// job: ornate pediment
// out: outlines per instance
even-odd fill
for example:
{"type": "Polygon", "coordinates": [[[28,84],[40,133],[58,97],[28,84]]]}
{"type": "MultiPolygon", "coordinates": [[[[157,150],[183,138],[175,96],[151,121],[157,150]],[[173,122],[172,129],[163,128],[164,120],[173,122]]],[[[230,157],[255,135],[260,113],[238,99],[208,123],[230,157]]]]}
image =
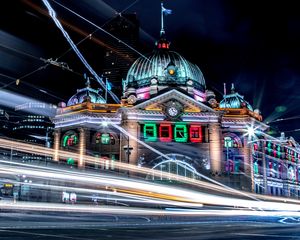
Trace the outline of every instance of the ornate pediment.
{"type": "Polygon", "coordinates": [[[171,114],[175,114],[176,110],[180,110],[184,113],[191,113],[210,112],[214,112],[215,114],[215,110],[202,103],[197,101],[191,97],[174,89],[148,100],[133,107],[132,109],[138,110],[155,111],[163,112],[166,111],[166,108],[174,103],[174,107],[169,110],[171,114]],[[182,109],[178,109],[180,108],[181,105],[182,109]]]}

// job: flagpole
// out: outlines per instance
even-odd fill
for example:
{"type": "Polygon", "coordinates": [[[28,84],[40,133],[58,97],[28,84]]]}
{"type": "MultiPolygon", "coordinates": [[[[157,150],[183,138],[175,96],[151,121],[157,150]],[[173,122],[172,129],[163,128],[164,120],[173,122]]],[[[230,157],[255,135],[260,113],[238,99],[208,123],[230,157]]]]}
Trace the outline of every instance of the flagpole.
{"type": "Polygon", "coordinates": [[[164,28],[164,21],[163,14],[164,16],[163,11],[163,2],[161,2],[161,27],[160,36],[162,37],[164,34],[165,33],[164,28]]]}
{"type": "Polygon", "coordinates": [[[107,77],[105,77],[105,87],[106,85],[105,92],[105,100],[107,104],[107,94],[108,90],[107,83],[107,77]]]}

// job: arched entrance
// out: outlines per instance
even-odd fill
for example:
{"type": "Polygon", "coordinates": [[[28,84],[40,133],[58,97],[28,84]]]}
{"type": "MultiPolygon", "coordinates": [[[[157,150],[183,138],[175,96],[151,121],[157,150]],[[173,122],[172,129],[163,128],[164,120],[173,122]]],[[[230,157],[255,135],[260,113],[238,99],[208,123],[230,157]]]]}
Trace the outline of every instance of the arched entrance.
{"type": "Polygon", "coordinates": [[[161,172],[160,176],[155,175],[155,176],[152,174],[147,176],[147,179],[150,180],[159,181],[163,181],[170,180],[170,176],[168,176],[168,173],[193,179],[200,179],[200,174],[199,174],[194,166],[195,164],[193,159],[184,155],[178,154],[168,154],[166,155],[170,158],[167,159],[163,157],[159,157],[154,160],[152,169],[156,170],[161,172]]]}

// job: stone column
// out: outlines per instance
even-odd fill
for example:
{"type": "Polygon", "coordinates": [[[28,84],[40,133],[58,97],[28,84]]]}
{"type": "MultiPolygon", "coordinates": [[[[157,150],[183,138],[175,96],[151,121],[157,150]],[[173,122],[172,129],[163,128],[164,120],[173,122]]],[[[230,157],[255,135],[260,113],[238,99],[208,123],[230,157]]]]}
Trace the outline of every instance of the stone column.
{"type": "Polygon", "coordinates": [[[244,164],[244,169],[245,179],[246,183],[241,183],[247,188],[246,190],[254,192],[254,180],[253,167],[253,163],[251,147],[252,147],[251,143],[248,142],[248,139],[246,135],[243,140],[243,149],[244,161],[243,166],[244,164]]]}
{"type": "Polygon", "coordinates": [[[84,168],[85,164],[85,161],[84,156],[86,153],[86,129],[82,128],[80,128],[78,129],[79,133],[79,145],[78,154],[79,152],[78,168],[84,168]]]}
{"type": "Polygon", "coordinates": [[[289,196],[290,194],[288,180],[289,180],[288,177],[288,164],[285,164],[284,161],[281,161],[282,167],[282,171],[283,187],[283,196],[289,196]]]}
{"type": "Polygon", "coordinates": [[[54,147],[53,145],[54,149],[53,160],[55,161],[59,161],[59,155],[60,143],[61,133],[61,129],[55,129],[54,132],[54,147]]]}
{"type": "Polygon", "coordinates": [[[222,148],[221,143],[222,145],[221,137],[220,124],[218,123],[211,123],[213,124],[209,124],[209,142],[210,162],[210,166],[211,174],[217,176],[221,174],[222,154],[222,148]]]}
{"type": "MultiPolygon", "coordinates": [[[[131,154],[130,152],[129,159],[129,164],[137,165],[138,155],[138,142],[134,139],[129,136],[129,142],[128,141],[128,136],[122,133],[121,149],[122,153],[121,152],[122,157],[121,158],[123,161],[124,162],[128,163],[128,155],[126,151],[124,151],[124,146],[127,147],[128,147],[128,142],[129,144],[129,146],[132,147],[131,154]]],[[[139,125],[136,121],[130,120],[128,120],[123,122],[123,128],[132,136],[137,139],[139,139],[140,126],[139,125]]]]}
{"type": "Polygon", "coordinates": [[[266,160],[265,151],[263,148],[262,160],[263,176],[263,192],[264,194],[268,194],[267,178],[267,167],[266,160]]]}

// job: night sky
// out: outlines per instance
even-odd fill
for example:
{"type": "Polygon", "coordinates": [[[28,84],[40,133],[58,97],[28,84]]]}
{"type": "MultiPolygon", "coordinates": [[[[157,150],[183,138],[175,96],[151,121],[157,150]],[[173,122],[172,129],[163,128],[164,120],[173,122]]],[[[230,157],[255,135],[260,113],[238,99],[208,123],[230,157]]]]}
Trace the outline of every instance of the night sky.
{"type": "MultiPolygon", "coordinates": [[[[166,36],[172,43],[171,48],[181,54],[186,58],[200,67],[206,80],[207,87],[216,92],[220,101],[223,90],[223,83],[227,83],[228,93],[231,83],[235,83],[236,89],[256,108],[260,109],[266,122],[281,119],[285,120],[271,123],[272,129],[284,131],[300,140],[297,130],[299,128],[300,115],[298,111],[300,103],[300,16],[296,1],[263,1],[253,0],[249,1],[209,0],[165,0],[165,7],[173,10],[173,14],[166,17],[166,36]]],[[[72,50],[66,53],[70,46],[47,14],[45,6],[39,1],[3,0],[0,11],[0,80],[1,86],[9,84],[5,89],[16,92],[48,102],[57,103],[61,101],[65,101],[80,88],[84,87],[84,79],[79,75],[87,71],[72,50]],[[54,66],[49,66],[36,72],[21,80],[19,86],[14,81],[46,64],[38,58],[56,58],[61,56],[58,61],[66,62],[76,73],[72,73],[54,66]]],[[[140,46],[138,50],[145,54],[153,49],[155,40],[159,38],[160,24],[160,0],[105,0],[78,0],[68,1],[56,0],[60,3],[100,26],[114,17],[121,11],[132,5],[126,12],[130,13],[135,12],[140,22],[140,46]]],[[[65,27],[74,42],[80,42],[87,34],[94,32],[96,28],[85,22],[63,8],[53,1],[49,1],[53,8],[57,11],[58,17],[72,27],[65,27]]],[[[104,47],[88,38],[79,45],[80,50],[97,73],[101,74],[103,59],[104,47]]],[[[97,31],[92,38],[105,41],[111,43],[102,31],[97,31]]],[[[94,81],[93,86],[99,87],[94,81]]]]}

